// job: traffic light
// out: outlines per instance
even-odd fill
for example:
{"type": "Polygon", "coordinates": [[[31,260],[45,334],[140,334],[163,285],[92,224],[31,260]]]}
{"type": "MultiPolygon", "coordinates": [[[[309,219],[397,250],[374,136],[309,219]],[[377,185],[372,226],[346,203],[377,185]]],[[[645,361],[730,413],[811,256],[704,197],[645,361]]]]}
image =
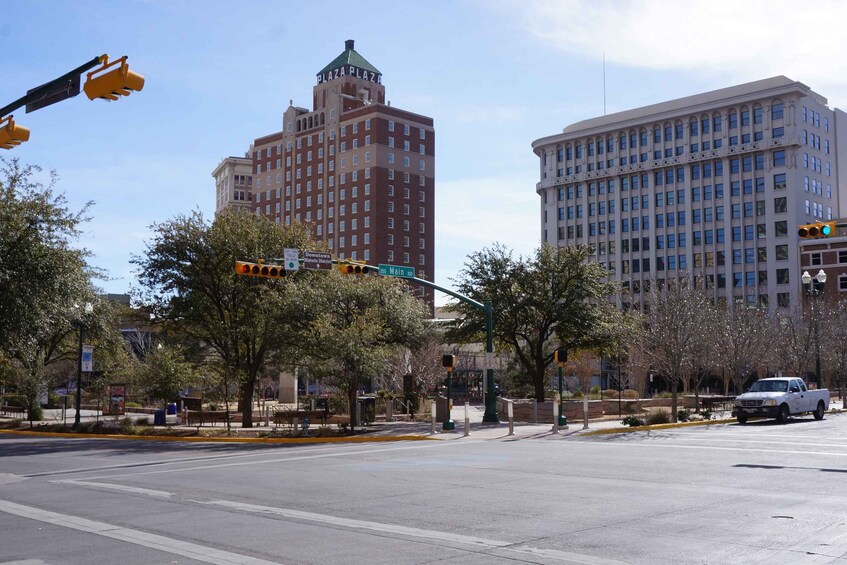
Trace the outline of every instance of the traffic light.
{"type": "Polygon", "coordinates": [[[452,371],[455,365],[456,357],[455,355],[442,355],[442,367],[446,368],[450,372],[452,371]]]}
{"type": "Polygon", "coordinates": [[[568,357],[567,349],[561,348],[556,350],[554,354],[556,362],[560,365],[566,362],[568,357]]]}
{"type": "Polygon", "coordinates": [[[354,274],[358,275],[367,274],[370,270],[364,261],[346,260],[338,260],[338,270],[345,274],[354,274]]]}
{"type": "Polygon", "coordinates": [[[115,101],[121,96],[128,96],[133,91],[141,91],[145,81],[143,76],[129,70],[126,56],[109,63],[107,54],[99,58],[104,65],[86,74],[86,82],[83,89],[90,100],[97,98],[115,101]],[[119,67],[96,77],[93,76],[119,64],[119,67]]]}
{"type": "Polygon", "coordinates": [[[800,225],[798,229],[798,235],[801,239],[824,238],[835,235],[837,223],[833,221],[828,222],[818,222],[811,224],[800,225]]]}
{"type": "Polygon", "coordinates": [[[235,261],[235,273],[241,275],[275,279],[284,279],[286,276],[286,271],[282,266],[240,261],[235,261]]]}
{"type": "Polygon", "coordinates": [[[20,144],[29,140],[30,136],[30,129],[18,125],[14,122],[12,114],[9,116],[0,120],[0,148],[6,149],[10,149],[20,144]]]}

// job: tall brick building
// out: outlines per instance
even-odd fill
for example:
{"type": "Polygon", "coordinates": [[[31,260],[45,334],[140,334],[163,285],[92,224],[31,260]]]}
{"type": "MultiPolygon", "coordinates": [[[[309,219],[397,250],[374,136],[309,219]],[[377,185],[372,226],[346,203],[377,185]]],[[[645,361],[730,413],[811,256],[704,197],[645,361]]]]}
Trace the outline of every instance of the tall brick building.
{"type": "MultiPolygon", "coordinates": [[[[252,146],[252,191],[249,198],[255,212],[287,225],[298,221],[311,225],[314,238],[326,242],[335,257],[415,267],[419,277],[434,280],[434,131],[432,118],[396,108],[387,103],[382,74],[355,50],[353,40],[347,40],[343,52],[317,73],[311,110],[289,104],[283,115],[281,130],[255,139],[252,146]]],[[[421,288],[422,295],[432,304],[432,291],[421,288]]]]}

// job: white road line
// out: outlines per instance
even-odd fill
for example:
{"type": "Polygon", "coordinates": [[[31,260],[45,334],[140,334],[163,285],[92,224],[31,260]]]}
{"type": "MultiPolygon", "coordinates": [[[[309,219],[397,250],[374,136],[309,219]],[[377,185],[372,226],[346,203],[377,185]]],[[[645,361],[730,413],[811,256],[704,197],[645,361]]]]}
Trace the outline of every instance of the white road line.
{"type": "Polygon", "coordinates": [[[790,450],[768,449],[758,449],[746,447],[725,447],[698,445],[676,444],[672,443],[660,442],[627,443],[615,442],[604,443],[596,442],[582,444],[586,445],[612,447],[618,449],[623,445],[630,447],[652,448],[656,448],[660,449],[670,447],[685,449],[713,450],[770,453],[792,454],[809,455],[820,455],[838,457],[847,457],[847,452],[833,452],[790,450]]]}
{"type": "Polygon", "coordinates": [[[168,498],[174,496],[174,493],[129,486],[105,483],[98,483],[80,480],[57,480],[48,482],[55,483],[68,484],[113,490],[138,494],[144,494],[157,497],[168,498]]]}
{"type": "MultiPolygon", "coordinates": [[[[674,441],[709,442],[744,443],[750,443],[760,445],[767,443],[779,445],[790,444],[797,445],[797,442],[793,442],[782,440],[775,440],[769,441],[765,439],[746,439],[720,438],[685,436],[673,436],[674,441]]],[[[832,447],[838,447],[847,448],[847,443],[812,443],[803,441],[801,446],[832,447]]]]}
{"type": "Polygon", "coordinates": [[[622,562],[577,553],[527,547],[519,543],[494,540],[439,531],[428,530],[397,525],[359,520],[282,508],[222,500],[212,500],[198,503],[223,507],[246,512],[279,516],[299,521],[305,521],[342,527],[351,529],[372,531],[376,533],[437,541],[439,544],[452,543],[487,551],[496,550],[498,554],[504,551],[514,552],[570,562],[600,565],[622,565],[622,562]]]}
{"type": "Polygon", "coordinates": [[[273,562],[203,546],[137,530],[117,526],[70,515],[57,513],[33,507],[0,500],[0,511],[25,518],[89,533],[173,554],[208,563],[218,564],[263,565],[273,565],[273,562]]]}
{"type": "Polygon", "coordinates": [[[465,446],[475,443],[482,443],[486,440],[475,440],[477,441],[425,442],[418,442],[413,445],[407,445],[399,447],[365,449],[356,451],[352,450],[337,451],[329,453],[288,457],[251,461],[224,463],[209,465],[187,467],[176,469],[167,469],[151,471],[146,471],[116,475],[110,475],[91,477],[86,478],[91,480],[114,479],[135,476],[184,472],[195,472],[210,469],[264,464],[281,463],[338,457],[351,456],[397,451],[453,446],[465,446]]]}

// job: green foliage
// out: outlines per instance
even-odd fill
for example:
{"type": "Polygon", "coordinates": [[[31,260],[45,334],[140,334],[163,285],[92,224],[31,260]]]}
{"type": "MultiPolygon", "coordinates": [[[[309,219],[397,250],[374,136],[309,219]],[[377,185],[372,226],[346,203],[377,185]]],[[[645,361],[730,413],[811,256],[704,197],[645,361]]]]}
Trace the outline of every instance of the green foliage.
{"type": "Polygon", "coordinates": [[[180,389],[186,388],[192,384],[192,368],[184,359],[182,353],[178,347],[164,347],[151,352],[144,360],[139,371],[138,384],[146,397],[159,402],[163,404],[176,398],[180,389]]]}
{"type": "MultiPolygon", "coordinates": [[[[620,311],[611,307],[607,299],[620,291],[618,282],[606,282],[607,272],[598,262],[587,260],[594,252],[587,246],[557,248],[545,244],[531,257],[514,259],[510,251],[498,244],[471,255],[455,281],[459,292],[481,303],[491,302],[493,310],[493,328],[495,339],[512,350],[523,371],[530,376],[536,399],[543,400],[546,369],[553,361],[553,351],[558,345],[570,349],[582,348],[600,351],[610,348],[622,328],[627,327],[620,311]]],[[[461,314],[461,322],[449,330],[448,339],[453,342],[484,342],[486,319],[484,312],[461,301],[451,308],[461,314]]]]}
{"type": "Polygon", "coordinates": [[[703,420],[712,420],[713,418],[713,414],[711,410],[709,409],[705,409],[701,411],[701,416],[703,420]]]}
{"type": "Polygon", "coordinates": [[[623,418],[621,423],[626,426],[637,427],[645,425],[645,421],[636,416],[632,415],[623,418]]]}
{"type": "Polygon", "coordinates": [[[590,395],[594,396],[600,394],[600,390],[601,390],[599,385],[594,385],[596,386],[591,387],[590,391],[590,395]]]}
{"type": "Polygon", "coordinates": [[[572,393],[572,398],[577,399],[581,399],[583,398],[583,394],[581,390],[577,390],[572,393]]]}
{"type": "Polygon", "coordinates": [[[35,404],[30,406],[28,410],[27,419],[31,421],[38,421],[43,420],[44,415],[42,406],[35,404]]]}
{"type": "Polygon", "coordinates": [[[691,415],[689,411],[684,409],[682,409],[677,411],[677,421],[680,422],[686,422],[690,420],[691,415]]]}
{"type": "Polygon", "coordinates": [[[650,412],[647,418],[647,424],[651,425],[658,424],[665,424],[670,423],[671,419],[670,414],[667,410],[661,409],[650,412]]]}

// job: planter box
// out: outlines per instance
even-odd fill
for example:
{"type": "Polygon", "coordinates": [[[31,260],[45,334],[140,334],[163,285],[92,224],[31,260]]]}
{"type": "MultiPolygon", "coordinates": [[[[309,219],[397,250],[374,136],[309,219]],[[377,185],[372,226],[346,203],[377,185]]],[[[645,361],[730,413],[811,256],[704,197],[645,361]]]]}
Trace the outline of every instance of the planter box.
{"type": "MultiPolygon", "coordinates": [[[[535,403],[531,400],[521,399],[513,401],[513,416],[515,421],[529,423],[553,423],[553,401],[549,401],[535,403]]],[[[565,400],[562,407],[563,415],[569,420],[583,420],[583,400],[565,400]]],[[[602,417],[603,413],[602,401],[597,400],[588,401],[589,410],[588,415],[589,419],[602,417]]],[[[501,420],[508,419],[507,404],[503,399],[498,398],[497,403],[498,414],[501,420]]]]}

